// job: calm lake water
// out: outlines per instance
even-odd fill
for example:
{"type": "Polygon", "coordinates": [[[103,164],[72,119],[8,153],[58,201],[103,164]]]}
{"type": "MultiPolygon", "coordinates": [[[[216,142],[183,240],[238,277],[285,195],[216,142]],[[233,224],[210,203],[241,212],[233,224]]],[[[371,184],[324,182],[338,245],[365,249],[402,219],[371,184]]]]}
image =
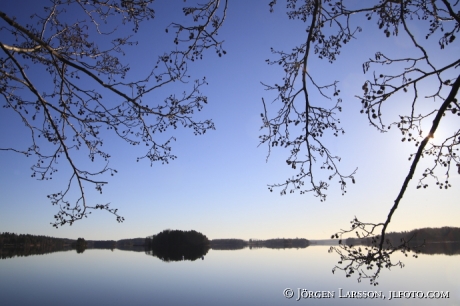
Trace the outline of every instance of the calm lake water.
{"type": "Polygon", "coordinates": [[[355,278],[346,278],[343,273],[332,274],[331,270],[338,259],[337,255],[328,253],[329,246],[312,246],[302,249],[247,249],[231,251],[210,250],[202,260],[190,261],[166,262],[142,252],[88,249],[79,255],[75,250],[34,256],[12,258],[0,260],[0,305],[302,305],[460,305],[460,255],[422,255],[417,259],[400,257],[406,265],[403,269],[396,267],[390,271],[386,270],[380,275],[378,287],[371,286],[367,280],[359,284],[355,278]],[[390,291],[405,291],[449,291],[449,299],[402,298],[389,300],[390,291]],[[343,295],[351,291],[381,291],[386,298],[362,299],[340,298],[340,287],[343,295]],[[314,291],[329,291],[335,293],[335,297],[318,299],[310,298],[298,300],[298,288],[314,291]],[[294,297],[290,299],[283,297],[283,291],[290,287],[294,292],[294,297]]]}

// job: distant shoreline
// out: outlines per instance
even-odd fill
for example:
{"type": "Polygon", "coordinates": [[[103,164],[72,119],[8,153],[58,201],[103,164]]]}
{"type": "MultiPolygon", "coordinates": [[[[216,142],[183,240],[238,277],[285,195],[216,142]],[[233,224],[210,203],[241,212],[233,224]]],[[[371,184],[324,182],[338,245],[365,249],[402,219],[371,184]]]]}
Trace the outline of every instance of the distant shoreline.
{"type": "MultiPolygon", "coordinates": [[[[214,239],[210,240],[210,245],[212,249],[221,249],[249,247],[288,248],[304,248],[308,246],[316,246],[326,245],[333,246],[338,245],[339,239],[314,239],[310,240],[305,238],[276,238],[263,240],[257,239],[251,239],[247,240],[231,238],[229,239],[214,239]]],[[[456,227],[443,227],[441,228],[425,228],[417,229],[407,232],[392,232],[386,234],[386,238],[392,240],[396,241],[402,238],[407,239],[412,238],[412,242],[417,243],[423,242],[432,244],[435,243],[453,243],[460,242],[460,228],[456,227]]],[[[39,247],[67,247],[76,243],[77,239],[59,238],[27,234],[17,234],[4,232],[0,234],[0,248],[39,247]]],[[[117,248],[122,249],[138,247],[136,248],[145,247],[145,238],[130,238],[132,239],[110,240],[86,240],[87,248],[117,248]]],[[[369,239],[348,238],[344,238],[343,242],[347,244],[361,245],[367,243],[369,239]]]]}

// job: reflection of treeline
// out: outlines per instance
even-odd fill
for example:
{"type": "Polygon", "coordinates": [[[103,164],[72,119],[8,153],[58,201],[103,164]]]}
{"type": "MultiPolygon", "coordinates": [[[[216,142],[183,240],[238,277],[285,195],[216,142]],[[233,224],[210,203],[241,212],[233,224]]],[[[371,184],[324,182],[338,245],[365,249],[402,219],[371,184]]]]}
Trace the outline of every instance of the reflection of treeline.
{"type": "MultiPolygon", "coordinates": [[[[410,245],[419,245],[424,242],[428,243],[451,242],[460,242],[460,228],[452,227],[444,227],[440,228],[425,228],[417,229],[409,231],[397,232],[393,232],[386,234],[385,238],[394,246],[399,245],[403,241],[410,241],[410,245]]],[[[364,239],[352,238],[348,238],[345,243],[349,245],[351,244],[356,245],[360,244],[371,245],[371,239],[369,238],[364,239]]]]}
{"type": "Polygon", "coordinates": [[[262,240],[258,239],[251,239],[248,241],[240,239],[215,239],[211,241],[211,248],[214,250],[235,250],[242,249],[246,247],[255,248],[272,248],[277,249],[284,248],[304,248],[310,245],[308,239],[300,238],[291,239],[289,238],[277,238],[275,239],[262,240]]]}
{"type": "Polygon", "coordinates": [[[452,255],[460,255],[460,242],[441,242],[437,243],[431,242],[433,243],[426,243],[426,245],[420,248],[420,253],[424,254],[433,255],[437,254],[452,255]]]}
{"type": "Polygon", "coordinates": [[[10,247],[0,248],[0,259],[7,259],[15,257],[25,257],[35,255],[43,255],[52,253],[56,252],[69,251],[75,251],[68,246],[61,247],[49,246],[39,246],[35,247],[24,247],[18,248],[10,247]]]}

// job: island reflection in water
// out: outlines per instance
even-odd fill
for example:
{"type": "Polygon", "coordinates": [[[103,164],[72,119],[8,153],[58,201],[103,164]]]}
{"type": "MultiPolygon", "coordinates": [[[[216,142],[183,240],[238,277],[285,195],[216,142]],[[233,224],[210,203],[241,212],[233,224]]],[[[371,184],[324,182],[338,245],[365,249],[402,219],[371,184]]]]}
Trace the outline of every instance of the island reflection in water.
{"type": "Polygon", "coordinates": [[[210,248],[207,244],[206,246],[197,246],[179,247],[161,248],[157,248],[144,251],[148,255],[154,256],[165,262],[180,261],[186,260],[190,261],[194,261],[198,259],[204,259],[204,257],[208,252],[210,248]]]}

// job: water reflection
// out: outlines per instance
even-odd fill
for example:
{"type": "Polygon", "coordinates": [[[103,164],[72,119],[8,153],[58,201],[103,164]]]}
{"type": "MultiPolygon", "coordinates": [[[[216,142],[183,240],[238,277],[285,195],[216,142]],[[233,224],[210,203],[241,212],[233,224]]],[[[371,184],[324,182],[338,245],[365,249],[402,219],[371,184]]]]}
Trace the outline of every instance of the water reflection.
{"type": "Polygon", "coordinates": [[[280,239],[273,239],[263,240],[251,239],[247,241],[239,239],[215,239],[211,241],[211,248],[214,250],[240,250],[245,248],[254,249],[264,248],[275,249],[287,249],[296,248],[296,249],[309,247],[310,243],[309,240],[303,238],[289,239],[282,238],[280,239]]]}
{"type": "Polygon", "coordinates": [[[182,247],[178,246],[162,248],[152,248],[151,250],[147,250],[144,252],[148,255],[154,256],[165,262],[180,261],[186,260],[190,261],[194,261],[198,259],[204,259],[204,257],[208,252],[210,248],[208,245],[204,245],[200,246],[194,246],[182,247]]]}
{"type": "MultiPolygon", "coordinates": [[[[68,252],[57,252],[48,256],[33,256],[0,261],[0,291],[2,295],[1,305],[58,305],[65,301],[66,305],[179,305],[255,305],[274,306],[299,304],[312,305],[343,305],[357,306],[361,305],[398,306],[460,305],[459,274],[458,256],[435,255],[406,260],[404,269],[394,269],[381,275],[379,287],[371,287],[367,281],[359,283],[352,279],[332,274],[330,269],[336,261],[336,257],[327,253],[328,246],[311,246],[306,248],[278,250],[266,248],[253,249],[247,248],[233,252],[209,250],[203,260],[188,261],[185,253],[180,255],[179,260],[184,256],[185,261],[166,263],[144,252],[95,249],[87,248],[83,254],[77,254],[75,248],[68,252]],[[450,299],[393,299],[388,302],[389,292],[400,291],[450,291],[450,299]],[[338,298],[340,292],[377,290],[383,292],[387,299],[368,299],[338,298]],[[302,299],[296,303],[299,288],[310,292],[323,291],[334,291],[337,295],[331,299],[302,299]],[[296,296],[291,299],[284,298],[283,291],[287,288],[294,289],[296,296]],[[78,294],[73,294],[74,288],[78,288],[78,294]]],[[[404,260],[404,255],[398,252],[397,259],[404,260]]]]}
{"type": "Polygon", "coordinates": [[[12,247],[6,248],[0,248],[0,259],[9,259],[15,257],[24,257],[36,255],[42,255],[49,254],[57,252],[64,252],[74,250],[70,246],[64,247],[56,247],[47,246],[43,247],[36,247],[10,248],[12,247]]]}
{"type": "Polygon", "coordinates": [[[460,242],[442,242],[438,243],[428,243],[423,247],[420,250],[420,254],[435,255],[460,255],[460,242]]]}
{"type": "MultiPolygon", "coordinates": [[[[108,247],[98,247],[78,248],[72,247],[68,245],[63,247],[41,247],[19,248],[0,248],[0,259],[9,259],[15,257],[24,257],[36,255],[43,255],[58,252],[76,251],[78,254],[82,254],[88,249],[108,249],[112,250],[117,249],[125,251],[140,252],[145,252],[146,255],[157,257],[165,262],[180,261],[185,260],[194,261],[198,259],[203,259],[210,249],[218,251],[233,250],[242,250],[244,249],[255,250],[263,248],[272,249],[290,249],[294,248],[301,249],[307,248],[307,246],[291,246],[283,247],[279,245],[255,246],[257,245],[244,245],[237,243],[231,244],[211,243],[211,246],[186,247],[160,248],[152,250],[147,249],[143,246],[125,246],[106,248],[108,247]]],[[[460,242],[441,242],[439,243],[428,243],[420,249],[420,254],[425,255],[447,255],[449,256],[460,255],[460,242]]]]}
{"type": "MultiPolygon", "coordinates": [[[[429,242],[423,243],[423,239],[418,241],[409,243],[408,246],[413,249],[416,249],[418,254],[433,255],[460,255],[460,241],[434,242],[429,242]]],[[[359,240],[347,240],[346,244],[349,245],[351,241],[352,243],[359,242],[359,240]]],[[[356,245],[360,245],[369,246],[369,244],[357,243],[356,245]]]]}

